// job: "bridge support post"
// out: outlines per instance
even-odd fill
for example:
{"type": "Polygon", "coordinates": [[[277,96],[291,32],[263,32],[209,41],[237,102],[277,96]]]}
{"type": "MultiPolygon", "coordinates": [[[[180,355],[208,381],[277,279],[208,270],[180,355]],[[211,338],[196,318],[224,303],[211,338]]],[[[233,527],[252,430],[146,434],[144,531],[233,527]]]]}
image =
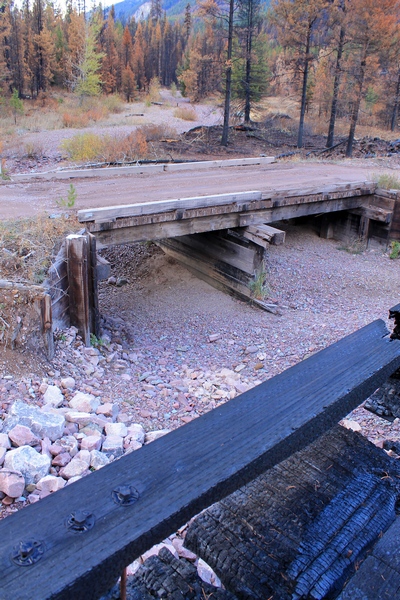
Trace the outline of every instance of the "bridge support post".
{"type": "Polygon", "coordinates": [[[69,303],[70,321],[71,325],[77,327],[79,334],[86,346],[90,346],[90,333],[97,335],[99,326],[97,291],[96,260],[96,246],[94,236],[88,233],[68,235],[67,240],[67,254],[69,294],[69,303]]]}

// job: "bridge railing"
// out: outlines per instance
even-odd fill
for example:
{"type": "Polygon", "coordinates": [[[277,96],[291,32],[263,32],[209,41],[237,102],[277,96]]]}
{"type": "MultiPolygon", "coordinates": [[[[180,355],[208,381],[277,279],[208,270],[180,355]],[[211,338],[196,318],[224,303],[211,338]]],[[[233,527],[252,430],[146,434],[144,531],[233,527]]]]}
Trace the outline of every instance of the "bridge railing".
{"type": "MultiPolygon", "coordinates": [[[[111,587],[126,566],[152,546],[169,536],[200,511],[226,496],[317,438],[362,402],[400,367],[400,336],[395,333],[390,336],[383,321],[377,320],[258,386],[135,452],[129,454],[0,522],[0,600],[83,600],[97,599],[111,587]]],[[[390,311],[398,326],[400,321],[400,304],[390,311]]]]}

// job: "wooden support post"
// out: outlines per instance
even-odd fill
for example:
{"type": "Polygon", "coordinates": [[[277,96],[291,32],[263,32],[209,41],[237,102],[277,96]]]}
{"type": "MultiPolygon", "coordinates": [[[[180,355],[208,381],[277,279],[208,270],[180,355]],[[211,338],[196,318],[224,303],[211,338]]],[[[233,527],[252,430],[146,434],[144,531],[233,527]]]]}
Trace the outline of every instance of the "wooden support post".
{"type": "Polygon", "coordinates": [[[54,342],[52,326],[52,299],[50,294],[44,294],[40,301],[41,322],[44,345],[45,345],[47,358],[50,360],[54,357],[54,342]]]}
{"type": "Polygon", "coordinates": [[[394,206],[393,215],[390,227],[389,236],[390,240],[395,240],[400,241],[400,193],[398,193],[395,202],[394,206]]]}
{"type": "Polygon", "coordinates": [[[97,263],[96,240],[95,236],[89,233],[88,234],[89,253],[90,261],[88,272],[88,281],[89,303],[90,332],[99,338],[100,328],[100,321],[98,305],[98,274],[97,263]]]}
{"type": "Polygon", "coordinates": [[[324,214],[321,220],[320,231],[319,235],[323,239],[332,239],[334,236],[334,227],[331,215],[328,214],[324,214]]]}
{"type": "Polygon", "coordinates": [[[360,219],[359,232],[360,238],[365,241],[368,242],[369,230],[370,224],[370,220],[367,216],[362,215],[360,219]]]}
{"type": "Polygon", "coordinates": [[[81,235],[69,235],[67,238],[67,250],[69,293],[70,315],[71,325],[76,326],[81,337],[86,346],[90,346],[90,322],[89,299],[90,252],[88,235],[81,235]]]}

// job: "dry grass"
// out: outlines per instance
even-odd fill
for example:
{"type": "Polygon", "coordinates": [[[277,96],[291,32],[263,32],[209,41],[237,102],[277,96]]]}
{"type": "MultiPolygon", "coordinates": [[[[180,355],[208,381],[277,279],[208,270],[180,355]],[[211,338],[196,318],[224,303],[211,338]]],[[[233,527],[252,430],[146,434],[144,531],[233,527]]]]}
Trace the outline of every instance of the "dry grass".
{"type": "Polygon", "coordinates": [[[147,142],[152,141],[159,141],[165,139],[176,139],[178,135],[176,129],[166,124],[147,124],[140,127],[139,129],[144,135],[147,142]]]}
{"type": "Polygon", "coordinates": [[[63,140],[61,147],[68,155],[72,160],[80,162],[94,161],[110,163],[115,163],[132,162],[146,158],[148,150],[145,134],[139,129],[127,135],[120,134],[100,136],[96,134],[88,132],[76,135],[71,138],[63,140]]]}
{"type": "Polygon", "coordinates": [[[192,108],[184,107],[179,107],[175,109],[173,115],[177,118],[187,121],[196,121],[197,117],[196,111],[192,108]]]}
{"type": "Polygon", "coordinates": [[[38,284],[43,282],[53,259],[57,253],[62,242],[66,235],[75,232],[79,229],[79,223],[72,215],[68,218],[51,219],[45,216],[29,219],[23,219],[0,222],[0,269],[3,278],[34,283],[38,284]]]}
{"type": "Polygon", "coordinates": [[[384,189],[388,190],[392,189],[396,190],[400,189],[400,181],[399,177],[393,174],[389,173],[382,173],[378,174],[374,173],[372,175],[372,180],[377,182],[378,187],[384,189]]]}
{"type": "Polygon", "coordinates": [[[67,112],[62,115],[62,124],[64,128],[86,128],[89,124],[89,118],[86,113],[80,112],[77,113],[73,112],[67,112]]]}
{"type": "Polygon", "coordinates": [[[105,121],[109,115],[122,112],[124,105],[119,96],[106,96],[83,101],[72,94],[63,93],[55,95],[41,94],[36,100],[24,100],[24,115],[18,116],[16,125],[10,110],[6,105],[2,107],[0,119],[0,135],[8,136],[24,130],[35,132],[54,130],[64,128],[85,128],[100,121],[105,121]]]}

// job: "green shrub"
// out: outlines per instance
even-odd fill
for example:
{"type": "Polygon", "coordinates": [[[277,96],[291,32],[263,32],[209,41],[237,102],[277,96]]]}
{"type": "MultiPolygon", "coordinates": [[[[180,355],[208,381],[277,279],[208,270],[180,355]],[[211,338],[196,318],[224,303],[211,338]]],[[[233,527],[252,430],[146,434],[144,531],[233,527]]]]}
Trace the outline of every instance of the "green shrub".
{"type": "Polygon", "coordinates": [[[384,174],[380,174],[377,178],[377,184],[379,188],[386,189],[386,190],[393,189],[400,189],[400,179],[395,175],[387,173],[382,173],[384,174]]]}
{"type": "Polygon", "coordinates": [[[391,251],[389,255],[389,258],[392,259],[396,259],[400,258],[400,242],[398,241],[392,241],[391,244],[391,251]]]}
{"type": "Polygon", "coordinates": [[[82,133],[84,134],[79,134],[67,139],[63,140],[60,147],[66,152],[72,160],[85,162],[86,161],[93,160],[97,158],[101,152],[102,146],[102,141],[101,137],[93,133],[82,133]]]}

